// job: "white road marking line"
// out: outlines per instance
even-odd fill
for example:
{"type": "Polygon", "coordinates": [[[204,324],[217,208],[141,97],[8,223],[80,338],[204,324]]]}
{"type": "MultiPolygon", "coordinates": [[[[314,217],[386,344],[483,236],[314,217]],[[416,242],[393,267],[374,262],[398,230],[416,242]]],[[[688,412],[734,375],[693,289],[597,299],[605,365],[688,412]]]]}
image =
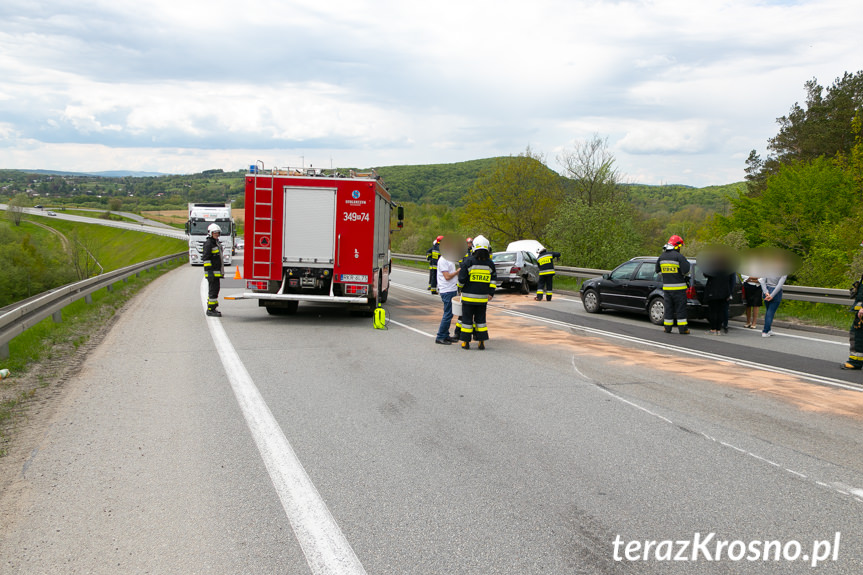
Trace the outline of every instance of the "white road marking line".
{"type": "Polygon", "coordinates": [[[390,319],[389,322],[417,333],[428,337],[435,338],[436,335],[426,332],[422,331],[418,329],[397,321],[390,319]]]}
{"type": "MultiPolygon", "coordinates": [[[[811,480],[804,474],[785,467],[778,463],[747,450],[736,446],[727,442],[716,439],[700,431],[700,435],[714,443],[733,450],[789,473],[845,496],[850,496],[859,503],[863,503],[863,489],[856,489],[843,484],[835,482],[831,484],[816,480],[811,480]]],[[[572,365],[576,373],[586,382],[592,384],[594,388],[614,398],[621,402],[637,409],[676,427],[683,427],[671,420],[639,404],[612,392],[581,372],[578,368],[575,361],[576,355],[572,355],[572,365]]]]}
{"type": "MultiPolygon", "coordinates": [[[[366,575],[365,570],[302,465],[230,341],[219,319],[215,317],[206,317],[207,324],[218,353],[247,424],[269,473],[271,479],[313,575],[366,575]]],[[[201,297],[206,309],[207,283],[205,279],[201,286],[201,297]]]]}
{"type": "Polygon", "coordinates": [[[836,341],[817,338],[784,333],[773,332],[778,336],[804,340],[822,343],[825,343],[843,346],[847,346],[849,345],[848,341],[836,341]]]}

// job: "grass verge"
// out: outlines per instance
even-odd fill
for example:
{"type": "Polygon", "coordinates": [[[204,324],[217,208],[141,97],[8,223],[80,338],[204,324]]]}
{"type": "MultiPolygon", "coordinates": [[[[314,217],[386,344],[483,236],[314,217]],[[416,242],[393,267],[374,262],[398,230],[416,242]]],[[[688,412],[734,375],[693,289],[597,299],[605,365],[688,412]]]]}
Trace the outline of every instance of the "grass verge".
{"type": "Polygon", "coordinates": [[[2,361],[0,366],[10,370],[12,376],[0,382],[0,457],[5,456],[16,427],[25,420],[28,406],[32,401],[62,385],[82,365],[88,351],[97,344],[107,332],[117,311],[145,286],[165,272],[185,264],[182,258],[174,263],[142,272],[138,278],[132,276],[125,282],[115,283],[111,292],[104,288],[92,293],[93,304],[88,304],[82,299],[62,309],[62,323],[56,323],[49,317],[12,340],[9,345],[11,358],[2,361]]]}

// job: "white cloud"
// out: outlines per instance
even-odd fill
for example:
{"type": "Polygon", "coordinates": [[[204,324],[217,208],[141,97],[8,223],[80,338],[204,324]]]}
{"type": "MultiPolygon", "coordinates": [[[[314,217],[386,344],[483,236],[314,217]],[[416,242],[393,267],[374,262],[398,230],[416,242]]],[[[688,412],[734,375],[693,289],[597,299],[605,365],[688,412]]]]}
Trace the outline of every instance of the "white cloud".
{"type": "Polygon", "coordinates": [[[609,137],[624,172],[655,180],[699,184],[742,178],[741,157],[776,133],[774,119],[803,97],[803,82],[815,76],[825,85],[844,72],[859,69],[861,13],[855,0],[804,0],[794,3],[712,0],[686,3],[681,0],[539,0],[528,5],[514,0],[418,3],[391,0],[269,0],[196,2],[153,0],[138,3],[97,0],[78,2],[6,0],[0,7],[0,71],[5,83],[0,89],[1,167],[79,168],[78,162],[104,162],[86,169],[136,169],[189,172],[202,166],[233,168],[247,163],[254,150],[272,150],[274,155],[341,156],[343,165],[382,165],[390,163],[432,163],[520,153],[526,144],[550,152],[595,132],[609,137]],[[43,157],[32,155],[34,141],[43,157]]]}

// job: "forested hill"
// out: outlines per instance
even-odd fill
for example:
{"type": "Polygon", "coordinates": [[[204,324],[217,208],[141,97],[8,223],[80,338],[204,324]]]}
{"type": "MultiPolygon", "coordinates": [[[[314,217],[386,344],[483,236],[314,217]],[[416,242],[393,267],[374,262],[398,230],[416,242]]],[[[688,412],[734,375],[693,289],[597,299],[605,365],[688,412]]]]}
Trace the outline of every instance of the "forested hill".
{"type": "Polygon", "coordinates": [[[497,161],[504,158],[490,158],[447,164],[386,166],[375,169],[387,185],[396,201],[404,202],[441,204],[452,206],[461,205],[463,197],[482,172],[493,168],[497,161]]]}
{"type": "Polygon", "coordinates": [[[730,199],[738,198],[739,194],[746,191],[746,182],[737,183],[699,188],[682,185],[659,185],[625,184],[630,200],[634,206],[644,213],[649,214],[676,213],[690,207],[698,207],[710,211],[723,213],[728,207],[730,199]]]}

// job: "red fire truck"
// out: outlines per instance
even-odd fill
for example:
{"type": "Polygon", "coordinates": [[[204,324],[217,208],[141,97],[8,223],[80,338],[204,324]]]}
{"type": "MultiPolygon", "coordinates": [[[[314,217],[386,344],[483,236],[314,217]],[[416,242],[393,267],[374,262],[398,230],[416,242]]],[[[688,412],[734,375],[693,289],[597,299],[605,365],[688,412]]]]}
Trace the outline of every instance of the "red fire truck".
{"type": "Polygon", "coordinates": [[[256,299],[272,316],[296,313],[299,302],[332,302],[354,307],[359,310],[370,311],[387,299],[391,269],[390,240],[391,211],[397,207],[398,227],[402,226],[403,208],[394,204],[386,187],[374,171],[366,173],[327,171],[308,168],[273,169],[266,173],[260,161],[245,176],[245,208],[246,212],[244,264],[247,291],[235,299],[256,299]]]}

